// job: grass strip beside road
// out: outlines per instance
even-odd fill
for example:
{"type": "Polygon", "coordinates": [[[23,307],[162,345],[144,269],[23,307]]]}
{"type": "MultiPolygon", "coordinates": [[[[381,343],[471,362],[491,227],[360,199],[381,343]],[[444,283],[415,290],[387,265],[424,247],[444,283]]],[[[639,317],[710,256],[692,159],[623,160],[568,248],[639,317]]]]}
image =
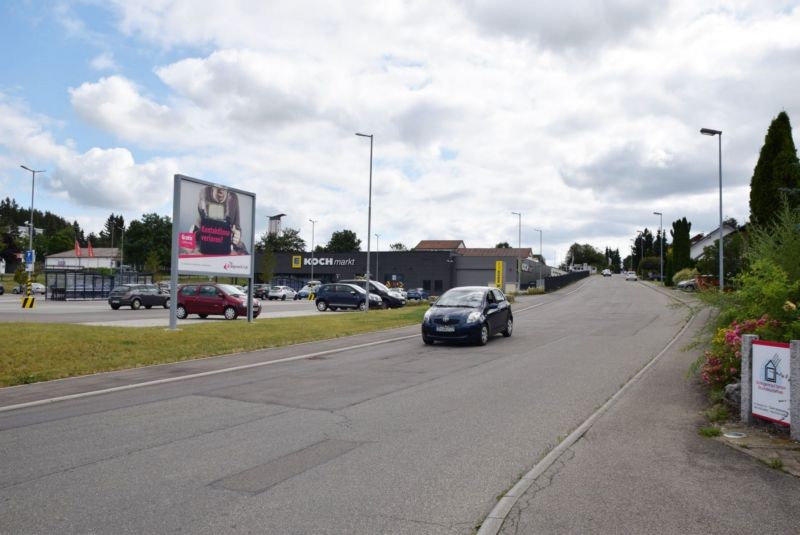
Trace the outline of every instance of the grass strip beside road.
{"type": "Polygon", "coordinates": [[[406,326],[420,323],[427,306],[411,306],[402,308],[361,313],[356,312],[258,320],[249,325],[246,321],[210,321],[202,324],[178,325],[180,330],[172,332],[161,327],[135,328],[36,323],[0,323],[0,339],[2,343],[0,354],[0,387],[9,386],[194,359],[284,346],[406,326]]]}

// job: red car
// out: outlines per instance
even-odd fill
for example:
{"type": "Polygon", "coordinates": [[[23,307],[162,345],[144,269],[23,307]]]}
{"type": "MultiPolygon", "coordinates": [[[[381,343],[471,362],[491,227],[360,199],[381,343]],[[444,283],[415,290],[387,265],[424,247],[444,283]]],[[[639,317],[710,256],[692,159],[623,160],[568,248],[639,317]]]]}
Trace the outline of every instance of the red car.
{"type": "MultiPolygon", "coordinates": [[[[197,314],[200,318],[205,318],[210,315],[222,315],[229,320],[235,319],[240,315],[247,316],[247,296],[240,290],[232,285],[209,283],[195,283],[181,285],[178,290],[178,299],[176,313],[177,319],[184,319],[190,314],[197,314]]],[[[261,310],[260,300],[253,299],[253,319],[259,315],[261,310]]]]}

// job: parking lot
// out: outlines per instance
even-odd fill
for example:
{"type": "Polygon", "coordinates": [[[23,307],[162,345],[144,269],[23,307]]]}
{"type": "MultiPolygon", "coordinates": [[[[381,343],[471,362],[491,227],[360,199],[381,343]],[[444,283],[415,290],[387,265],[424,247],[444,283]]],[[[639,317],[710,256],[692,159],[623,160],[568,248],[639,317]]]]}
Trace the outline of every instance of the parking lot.
{"type": "MultiPolygon", "coordinates": [[[[21,296],[7,293],[0,296],[0,323],[24,322],[47,323],[60,323],[138,327],[169,326],[169,309],[159,308],[132,310],[127,306],[113,311],[107,301],[51,301],[37,295],[33,309],[21,309],[21,296]]],[[[256,322],[266,318],[285,317],[320,314],[316,309],[313,301],[302,300],[296,301],[277,301],[261,300],[263,310],[256,322]]],[[[178,325],[214,321],[227,321],[221,316],[211,316],[204,320],[194,315],[185,320],[179,320],[178,325]]],[[[245,321],[244,317],[237,321],[245,321]]]]}

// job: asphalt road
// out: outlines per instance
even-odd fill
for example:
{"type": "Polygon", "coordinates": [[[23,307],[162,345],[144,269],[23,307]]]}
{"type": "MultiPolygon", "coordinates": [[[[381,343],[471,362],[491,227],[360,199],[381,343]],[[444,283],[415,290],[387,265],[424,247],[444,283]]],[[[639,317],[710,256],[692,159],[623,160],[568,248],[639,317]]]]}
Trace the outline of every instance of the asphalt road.
{"type": "MultiPolygon", "coordinates": [[[[161,307],[155,307],[148,310],[144,308],[133,310],[129,307],[123,307],[117,310],[112,310],[106,301],[57,301],[47,300],[42,296],[36,295],[33,309],[22,309],[19,295],[5,294],[0,297],[0,323],[23,322],[46,323],[71,323],[126,326],[146,326],[169,325],[169,310],[161,307]]],[[[277,301],[261,300],[263,308],[261,318],[284,316],[314,314],[318,313],[313,302],[305,300],[277,301]]],[[[211,316],[204,321],[224,321],[223,316],[215,317],[211,316]]],[[[196,322],[198,316],[190,316],[189,321],[196,322]]],[[[245,322],[246,318],[243,317],[238,319],[245,322]]]]}
{"type": "MultiPolygon", "coordinates": [[[[205,367],[216,363],[267,362],[281,356],[302,358],[191,379],[0,412],[0,530],[11,533],[438,533],[471,533],[495,505],[497,499],[557,443],[578,426],[671,341],[688,320],[689,312],[646,284],[596,276],[551,295],[524,299],[515,305],[515,334],[510,338],[494,337],[486,347],[422,345],[417,327],[285,349],[203,361],[205,367]],[[367,345],[382,338],[395,341],[367,345]]],[[[79,384],[106,387],[125,383],[126,372],[52,384],[53,391],[64,393],[79,384]]],[[[47,395],[47,387],[32,385],[0,391],[0,407],[29,391],[47,395]]],[[[174,376],[179,368],[158,367],[162,376],[174,376]]]]}

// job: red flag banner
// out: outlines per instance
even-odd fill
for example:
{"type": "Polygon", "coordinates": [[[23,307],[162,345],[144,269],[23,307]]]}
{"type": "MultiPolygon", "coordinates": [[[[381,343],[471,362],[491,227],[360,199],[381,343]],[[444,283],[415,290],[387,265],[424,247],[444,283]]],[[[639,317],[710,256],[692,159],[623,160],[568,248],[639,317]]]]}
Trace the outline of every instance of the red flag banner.
{"type": "Polygon", "coordinates": [[[82,255],[81,248],[76,238],[74,247],[75,249],[75,254],[77,257],[81,257],[82,255]]]}
{"type": "Polygon", "coordinates": [[[88,257],[95,257],[93,247],[90,240],[89,242],[88,240],[88,257]]]}

